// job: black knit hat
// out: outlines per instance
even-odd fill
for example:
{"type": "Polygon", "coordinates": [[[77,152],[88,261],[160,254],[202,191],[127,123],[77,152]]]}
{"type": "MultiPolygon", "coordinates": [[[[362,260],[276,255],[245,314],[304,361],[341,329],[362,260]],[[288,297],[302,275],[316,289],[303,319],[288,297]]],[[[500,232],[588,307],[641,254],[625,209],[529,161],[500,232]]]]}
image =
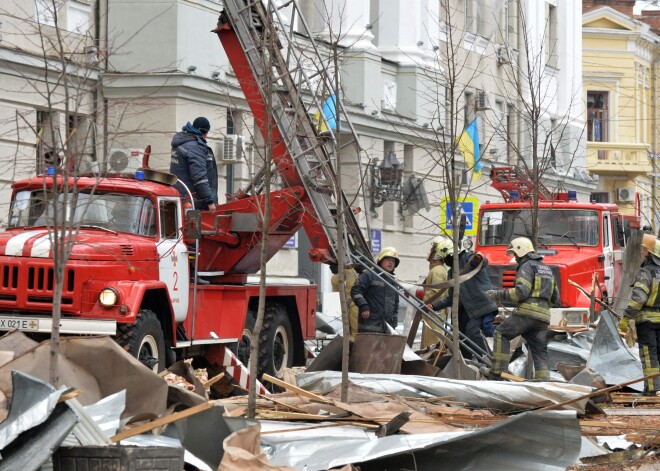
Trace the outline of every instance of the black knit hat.
{"type": "Polygon", "coordinates": [[[205,134],[209,132],[211,128],[210,123],[208,119],[204,117],[198,117],[194,120],[193,125],[193,127],[200,130],[203,134],[205,134]]]}

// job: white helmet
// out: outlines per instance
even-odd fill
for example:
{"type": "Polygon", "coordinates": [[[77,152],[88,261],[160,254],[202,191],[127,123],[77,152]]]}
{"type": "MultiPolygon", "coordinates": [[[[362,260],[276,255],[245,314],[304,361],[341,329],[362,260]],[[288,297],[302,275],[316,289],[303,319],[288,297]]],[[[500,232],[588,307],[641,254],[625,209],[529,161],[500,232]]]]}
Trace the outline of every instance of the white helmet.
{"type": "Polygon", "coordinates": [[[530,253],[535,252],[532,242],[528,238],[524,237],[519,237],[512,240],[506,252],[512,251],[517,257],[521,258],[530,253]]]}
{"type": "Polygon", "coordinates": [[[453,252],[453,242],[449,239],[442,236],[438,236],[432,240],[431,250],[434,256],[434,260],[439,260],[444,259],[447,255],[451,255],[453,252]]]}
{"type": "Polygon", "coordinates": [[[398,267],[400,260],[398,255],[398,251],[393,247],[387,247],[382,249],[377,258],[377,265],[385,258],[393,258],[395,261],[395,267],[398,267]]]}

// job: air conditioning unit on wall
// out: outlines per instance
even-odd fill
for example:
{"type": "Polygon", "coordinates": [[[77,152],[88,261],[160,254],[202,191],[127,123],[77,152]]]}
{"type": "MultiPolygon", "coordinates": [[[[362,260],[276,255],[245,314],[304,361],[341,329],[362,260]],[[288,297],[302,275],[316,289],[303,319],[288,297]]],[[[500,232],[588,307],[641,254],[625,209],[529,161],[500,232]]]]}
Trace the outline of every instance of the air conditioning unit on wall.
{"type": "Polygon", "coordinates": [[[217,147],[219,161],[228,164],[234,163],[242,159],[244,151],[244,147],[246,140],[244,136],[231,134],[224,137],[217,147]]]}
{"type": "Polygon", "coordinates": [[[121,173],[133,173],[142,166],[143,150],[138,149],[116,148],[110,149],[106,158],[107,171],[121,173]]]}
{"type": "Polygon", "coordinates": [[[491,110],[491,100],[490,95],[487,91],[479,90],[477,92],[475,103],[475,110],[480,111],[491,110]]]}
{"type": "Polygon", "coordinates": [[[634,188],[621,188],[616,190],[616,198],[617,202],[634,202],[636,194],[634,188]]]}

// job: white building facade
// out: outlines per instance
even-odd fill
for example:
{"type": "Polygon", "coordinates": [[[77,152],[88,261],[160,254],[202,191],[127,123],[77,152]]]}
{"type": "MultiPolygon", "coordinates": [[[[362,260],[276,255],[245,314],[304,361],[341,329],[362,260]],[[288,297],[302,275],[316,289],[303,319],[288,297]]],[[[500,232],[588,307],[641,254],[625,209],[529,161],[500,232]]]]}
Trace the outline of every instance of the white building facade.
{"type": "MultiPolygon", "coordinates": [[[[581,199],[586,199],[593,185],[584,173],[586,162],[581,84],[581,1],[552,0],[415,0],[299,0],[300,5],[320,44],[340,32],[342,91],[364,151],[361,156],[343,154],[344,185],[353,205],[362,207],[358,217],[376,247],[396,246],[403,260],[396,273],[403,280],[414,282],[427,273],[426,257],[431,239],[441,233],[441,202],[447,195],[446,161],[436,155],[449,141],[447,122],[453,118],[462,126],[475,117],[479,120],[484,178],[473,182],[460,154],[455,157],[456,181],[463,194],[493,201],[500,197],[488,185],[487,171],[492,164],[518,164],[528,151],[523,113],[526,97],[518,96],[511,82],[524,54],[523,30],[528,32],[531,57],[541,57],[539,77],[547,94],[542,102],[543,131],[549,133],[565,123],[565,131],[553,146],[553,165],[547,174],[546,186],[562,185],[578,189],[581,199]],[[404,184],[413,176],[422,182],[429,206],[403,207],[401,201],[386,201],[372,209],[371,181],[360,181],[360,175],[370,175],[369,165],[379,165],[391,151],[404,167],[404,184]],[[466,58],[466,70],[457,80],[454,98],[447,95],[447,72],[451,69],[441,54],[448,42],[455,44],[466,58]],[[526,26],[517,8],[520,1],[526,26]],[[450,24],[461,34],[454,37],[450,24]]],[[[79,53],[92,57],[83,74],[90,77],[89,93],[79,95],[79,114],[93,121],[90,159],[103,163],[113,151],[152,148],[152,168],[169,169],[171,135],[197,116],[206,116],[212,124],[209,140],[219,158],[220,195],[232,193],[248,182],[258,163],[247,147],[243,160],[233,161],[224,153],[226,141],[240,135],[257,150],[263,141],[255,134],[254,122],[214,30],[222,5],[215,0],[61,0],[58,4],[69,30],[81,37],[79,53]]],[[[46,82],[38,65],[39,43],[30,49],[16,32],[22,28],[7,14],[0,25],[0,79],[13,81],[0,98],[1,156],[16,163],[12,172],[2,172],[1,213],[7,213],[8,186],[14,180],[35,171],[39,159],[37,122],[46,111],[54,112],[63,135],[67,135],[64,108],[52,107],[40,96],[28,100],[21,91],[26,81],[46,82]],[[18,115],[25,116],[30,126],[15,124],[18,115]],[[13,72],[22,66],[28,69],[22,76],[13,72]]],[[[269,274],[307,277],[328,288],[328,272],[306,261],[304,236],[298,235],[296,248],[284,249],[269,263],[269,274]]],[[[9,4],[27,4],[25,22],[33,26],[47,21],[39,17],[43,1],[15,2],[9,4]]]]}

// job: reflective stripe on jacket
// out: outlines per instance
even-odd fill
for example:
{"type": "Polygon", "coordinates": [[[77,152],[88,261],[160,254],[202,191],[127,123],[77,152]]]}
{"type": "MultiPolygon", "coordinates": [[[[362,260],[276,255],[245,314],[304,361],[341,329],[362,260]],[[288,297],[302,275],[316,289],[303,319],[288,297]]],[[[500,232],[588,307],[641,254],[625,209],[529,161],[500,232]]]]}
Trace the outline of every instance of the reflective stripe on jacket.
{"type": "Polygon", "coordinates": [[[636,323],[651,322],[656,323],[660,323],[660,297],[658,293],[660,289],[660,266],[656,265],[650,256],[637,273],[633,287],[632,293],[624,316],[635,319],[636,323]]]}
{"type": "Polygon", "coordinates": [[[524,257],[518,265],[514,288],[503,290],[503,300],[517,303],[516,313],[550,323],[550,307],[559,303],[559,293],[552,270],[541,261],[542,257],[537,254],[531,253],[524,257]]]}
{"type": "Polygon", "coordinates": [[[358,307],[360,313],[367,310],[369,311],[369,318],[364,319],[360,315],[358,319],[359,324],[379,324],[383,321],[387,322],[395,329],[397,322],[399,299],[399,295],[398,290],[394,286],[383,280],[370,271],[366,270],[358,276],[357,281],[351,290],[351,296],[353,300],[358,307]]]}

